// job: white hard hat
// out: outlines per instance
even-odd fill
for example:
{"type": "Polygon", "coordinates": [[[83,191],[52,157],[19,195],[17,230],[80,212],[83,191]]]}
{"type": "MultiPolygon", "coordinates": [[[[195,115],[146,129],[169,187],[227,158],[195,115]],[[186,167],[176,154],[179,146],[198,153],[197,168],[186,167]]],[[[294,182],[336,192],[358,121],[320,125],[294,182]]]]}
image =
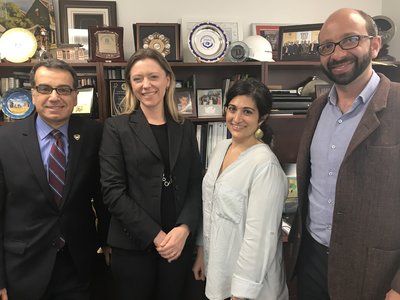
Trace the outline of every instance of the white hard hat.
{"type": "Polygon", "coordinates": [[[272,48],[270,42],[265,38],[259,35],[252,35],[254,36],[249,36],[244,39],[243,41],[249,48],[249,58],[260,61],[263,61],[274,62],[273,58],[272,60],[272,48]]]}

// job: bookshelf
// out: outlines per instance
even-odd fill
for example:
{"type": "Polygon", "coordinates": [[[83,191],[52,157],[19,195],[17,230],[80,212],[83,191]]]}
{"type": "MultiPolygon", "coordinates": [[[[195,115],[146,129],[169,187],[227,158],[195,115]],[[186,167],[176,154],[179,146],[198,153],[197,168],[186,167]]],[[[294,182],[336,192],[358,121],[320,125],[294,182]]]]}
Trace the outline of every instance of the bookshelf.
{"type": "MultiPolygon", "coordinates": [[[[307,61],[279,61],[275,62],[243,62],[239,63],[223,62],[210,64],[202,63],[192,63],[174,62],[170,63],[177,80],[185,82],[196,76],[196,89],[201,89],[223,88],[224,80],[239,74],[245,74],[258,79],[268,85],[278,85],[285,89],[296,89],[314,76],[328,81],[320,68],[319,62],[307,61]]],[[[83,63],[72,63],[81,81],[95,84],[98,102],[96,108],[96,118],[103,121],[111,115],[109,88],[109,79],[123,79],[124,68],[126,63],[122,62],[109,63],[105,62],[87,62],[83,63]]],[[[277,115],[270,115],[269,123],[274,133],[275,152],[281,162],[292,163],[296,161],[298,146],[305,122],[305,115],[277,115]]],[[[25,73],[24,81],[28,80],[26,77],[33,65],[32,63],[14,63],[0,62],[0,78],[18,77],[25,73]]],[[[400,62],[395,62],[392,66],[374,65],[376,70],[385,74],[392,80],[400,82],[400,62]]],[[[225,118],[219,117],[217,118],[190,118],[194,124],[206,124],[210,122],[223,122],[225,118]]]]}

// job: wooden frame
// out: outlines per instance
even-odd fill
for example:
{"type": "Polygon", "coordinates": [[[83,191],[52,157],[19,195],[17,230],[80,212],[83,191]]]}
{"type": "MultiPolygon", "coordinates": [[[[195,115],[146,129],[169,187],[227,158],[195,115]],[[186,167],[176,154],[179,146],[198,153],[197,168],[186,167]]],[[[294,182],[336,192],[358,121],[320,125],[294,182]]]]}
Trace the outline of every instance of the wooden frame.
{"type": "Polygon", "coordinates": [[[64,0],[59,0],[60,39],[61,43],[78,44],[82,44],[87,51],[89,47],[88,36],[88,26],[117,26],[116,5],[116,1],[86,1],[64,0]]]}
{"type": "Polygon", "coordinates": [[[315,24],[298,25],[286,26],[281,26],[279,29],[279,56],[281,60],[286,60],[293,61],[293,60],[318,61],[319,59],[319,54],[317,50],[318,40],[318,35],[322,26],[322,23],[315,24]]]}
{"type": "Polygon", "coordinates": [[[184,115],[188,117],[195,117],[197,116],[196,109],[196,102],[194,96],[194,90],[190,88],[176,88],[175,91],[174,98],[176,106],[179,112],[184,115]]]}
{"type": "Polygon", "coordinates": [[[163,54],[168,61],[181,61],[180,32],[180,24],[176,23],[137,23],[133,25],[133,31],[136,49],[147,48],[152,48],[158,51],[163,54]]]}
{"type": "Polygon", "coordinates": [[[124,61],[123,42],[123,27],[94,27],[90,26],[88,29],[89,33],[89,46],[90,60],[93,61],[116,62],[124,61]]]}
{"type": "Polygon", "coordinates": [[[197,89],[196,94],[197,94],[197,98],[198,118],[206,117],[204,118],[213,117],[222,117],[222,111],[223,113],[222,104],[222,89],[197,89]]]}
{"type": "Polygon", "coordinates": [[[283,25],[271,24],[265,24],[253,23],[252,26],[252,34],[254,35],[258,35],[262,36],[267,39],[270,43],[272,48],[272,53],[274,61],[279,60],[279,28],[283,25]]]}

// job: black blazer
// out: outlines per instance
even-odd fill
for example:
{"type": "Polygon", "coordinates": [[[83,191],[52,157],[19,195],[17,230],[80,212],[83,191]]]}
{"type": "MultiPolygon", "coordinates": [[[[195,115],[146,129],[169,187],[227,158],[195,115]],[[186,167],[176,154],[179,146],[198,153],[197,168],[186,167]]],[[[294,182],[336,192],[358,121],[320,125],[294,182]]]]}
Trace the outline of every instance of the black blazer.
{"type": "Polygon", "coordinates": [[[107,213],[101,197],[99,178],[98,149],[100,144],[102,125],[94,121],[74,116],[70,118],[68,131],[69,147],[67,174],[63,205],[60,209],[54,204],[42,160],[35,125],[36,114],[26,119],[0,127],[0,265],[0,288],[6,287],[11,299],[26,300],[38,299],[47,287],[55,260],[57,251],[53,241],[62,232],[79,274],[84,279],[89,279],[94,258],[100,243],[105,241],[108,226],[107,213]],[[98,234],[95,224],[95,215],[91,205],[94,198],[94,205],[100,219],[98,234]]]}
{"type": "MultiPolygon", "coordinates": [[[[161,229],[160,207],[162,187],[162,175],[164,171],[164,166],[157,142],[142,111],[138,109],[129,115],[122,115],[106,120],[104,128],[102,143],[100,150],[101,180],[104,200],[111,214],[111,220],[108,239],[108,243],[112,246],[125,249],[143,250],[152,245],[153,240],[161,229]]],[[[177,219],[176,224],[188,224],[192,235],[197,229],[201,215],[201,186],[202,174],[199,153],[193,124],[187,120],[182,124],[177,123],[167,116],[171,174],[175,197],[175,204],[177,212],[177,219]]]]}

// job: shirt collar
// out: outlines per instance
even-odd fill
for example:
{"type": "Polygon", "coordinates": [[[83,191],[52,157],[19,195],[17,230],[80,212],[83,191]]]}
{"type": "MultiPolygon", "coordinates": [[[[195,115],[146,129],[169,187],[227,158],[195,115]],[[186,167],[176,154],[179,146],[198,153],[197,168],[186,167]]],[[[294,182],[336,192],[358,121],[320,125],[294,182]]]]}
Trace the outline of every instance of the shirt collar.
{"type": "MultiPolygon", "coordinates": [[[[379,84],[380,80],[380,78],[374,70],[371,72],[373,72],[371,77],[367,84],[361,92],[356,98],[355,100],[359,99],[361,100],[363,104],[365,104],[371,99],[375,92],[379,84]]],[[[328,99],[329,103],[336,106],[337,104],[337,93],[334,85],[331,89],[328,95],[328,99]]]]}
{"type": "MultiPolygon", "coordinates": [[[[36,122],[36,127],[39,138],[41,140],[45,139],[50,133],[54,128],[47,124],[40,116],[41,115],[37,115],[36,122]]],[[[63,135],[66,139],[68,136],[68,122],[67,122],[57,129],[62,132],[63,135]]]]}

